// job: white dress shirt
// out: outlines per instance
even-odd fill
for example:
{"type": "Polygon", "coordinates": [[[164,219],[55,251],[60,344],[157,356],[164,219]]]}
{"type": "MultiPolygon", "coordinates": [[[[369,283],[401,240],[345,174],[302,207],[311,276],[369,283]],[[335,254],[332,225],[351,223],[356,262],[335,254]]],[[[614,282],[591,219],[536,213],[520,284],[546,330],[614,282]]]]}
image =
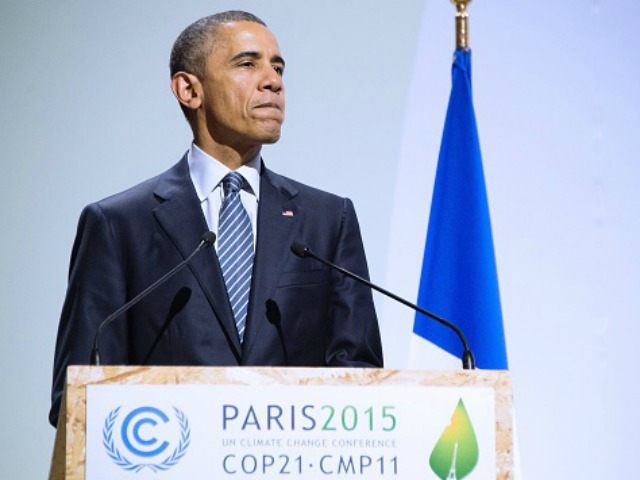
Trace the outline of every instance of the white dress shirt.
{"type": "MultiPolygon", "coordinates": [[[[192,143],[187,155],[190,176],[200,202],[205,219],[210,230],[218,234],[219,213],[224,197],[222,180],[231,170],[215,158],[209,155],[192,143]]],[[[254,238],[254,252],[257,238],[257,219],[261,168],[260,153],[256,157],[240,167],[236,171],[242,175],[245,181],[240,192],[241,201],[251,221],[254,238]]],[[[216,250],[219,244],[216,239],[216,250]]]]}

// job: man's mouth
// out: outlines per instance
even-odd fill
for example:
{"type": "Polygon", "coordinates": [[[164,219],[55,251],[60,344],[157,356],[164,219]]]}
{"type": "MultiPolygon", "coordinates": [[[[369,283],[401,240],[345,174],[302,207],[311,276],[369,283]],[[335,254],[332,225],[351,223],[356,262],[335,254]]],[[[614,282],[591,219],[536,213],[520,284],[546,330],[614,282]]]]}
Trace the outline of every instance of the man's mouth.
{"type": "Polygon", "coordinates": [[[282,110],[282,109],[279,103],[273,102],[264,102],[256,105],[254,108],[273,108],[278,110],[282,110]]]}

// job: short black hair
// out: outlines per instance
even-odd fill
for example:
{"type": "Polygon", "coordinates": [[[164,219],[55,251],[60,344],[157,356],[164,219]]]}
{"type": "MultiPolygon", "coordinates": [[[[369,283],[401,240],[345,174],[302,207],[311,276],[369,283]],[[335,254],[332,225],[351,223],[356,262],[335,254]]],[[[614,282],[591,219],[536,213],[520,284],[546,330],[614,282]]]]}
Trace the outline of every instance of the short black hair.
{"type": "Polygon", "coordinates": [[[236,10],[231,10],[207,16],[196,21],[184,29],[177,38],[173,46],[170,57],[170,72],[171,78],[177,72],[182,71],[196,75],[200,78],[204,77],[206,59],[214,46],[216,30],[219,25],[230,22],[247,21],[257,23],[267,27],[266,23],[256,16],[248,12],[236,10]]]}

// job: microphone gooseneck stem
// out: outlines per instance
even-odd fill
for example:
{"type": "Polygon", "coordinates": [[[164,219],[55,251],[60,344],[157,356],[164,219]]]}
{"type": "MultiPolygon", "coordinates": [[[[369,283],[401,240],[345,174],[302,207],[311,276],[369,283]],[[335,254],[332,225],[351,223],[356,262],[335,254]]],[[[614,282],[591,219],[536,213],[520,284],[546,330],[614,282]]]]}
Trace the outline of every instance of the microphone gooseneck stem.
{"type": "Polygon", "coordinates": [[[195,255],[206,245],[212,245],[215,241],[215,234],[208,232],[201,237],[201,241],[193,252],[184,260],[177,265],[164,275],[142,291],[131,300],[123,305],[102,321],[97,330],[94,339],[90,362],[91,365],[100,366],[101,362],[99,350],[99,338],[102,330],[112,322],[138,303],[154,290],[160,286],[179,271],[184,268],[195,255]]]}
{"type": "Polygon", "coordinates": [[[307,247],[295,243],[291,250],[297,255],[303,257],[309,256],[322,263],[341,272],[347,276],[365,284],[371,288],[428,317],[453,330],[460,340],[463,346],[464,351],[462,357],[463,369],[475,369],[475,360],[473,354],[470,349],[466,338],[462,332],[457,326],[445,319],[417,305],[412,303],[397,295],[379,286],[372,283],[368,280],[338,265],[332,263],[317,255],[307,247]]]}

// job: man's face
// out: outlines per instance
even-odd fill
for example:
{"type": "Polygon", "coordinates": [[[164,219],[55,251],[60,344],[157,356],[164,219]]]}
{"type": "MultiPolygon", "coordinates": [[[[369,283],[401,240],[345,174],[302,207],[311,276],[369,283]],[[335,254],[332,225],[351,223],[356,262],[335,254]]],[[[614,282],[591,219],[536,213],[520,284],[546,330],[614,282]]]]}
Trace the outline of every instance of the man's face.
{"type": "Polygon", "coordinates": [[[210,135],[216,143],[237,148],[249,148],[264,144],[273,143],[279,139],[281,127],[284,120],[285,100],[282,76],[284,65],[276,39],[268,29],[258,23],[242,21],[223,24],[218,26],[214,47],[207,60],[204,77],[201,81],[204,95],[203,100],[203,107],[206,118],[206,125],[210,135]]]}

